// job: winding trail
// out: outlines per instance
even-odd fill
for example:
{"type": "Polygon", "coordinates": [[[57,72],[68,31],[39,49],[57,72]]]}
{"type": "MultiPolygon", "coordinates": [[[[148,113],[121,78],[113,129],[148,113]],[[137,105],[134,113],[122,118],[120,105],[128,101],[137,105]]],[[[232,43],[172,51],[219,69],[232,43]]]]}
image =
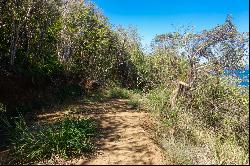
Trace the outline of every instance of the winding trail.
{"type": "Polygon", "coordinates": [[[86,115],[94,118],[100,121],[103,132],[102,138],[99,143],[99,148],[96,156],[92,158],[88,159],[83,159],[79,160],[77,164],[81,165],[90,164],[90,165],[109,164],[164,164],[164,159],[161,151],[149,136],[149,132],[145,131],[142,125],[144,125],[146,120],[149,120],[148,114],[142,111],[138,112],[136,110],[130,109],[125,100],[114,100],[106,102],[99,104],[93,104],[84,107],[90,109],[86,111],[86,115]]]}
{"type": "Polygon", "coordinates": [[[121,100],[116,99],[103,102],[96,102],[83,104],[79,104],[73,107],[73,111],[67,112],[63,114],[72,114],[76,116],[83,117],[90,117],[95,119],[100,122],[102,134],[97,139],[97,149],[95,154],[87,157],[83,156],[77,159],[75,159],[67,164],[86,165],[113,165],[118,164],[137,165],[141,164],[154,165],[162,165],[166,163],[160,148],[154,142],[152,138],[152,133],[145,129],[152,126],[152,120],[149,114],[145,112],[131,109],[127,103],[127,100],[121,100]]]}

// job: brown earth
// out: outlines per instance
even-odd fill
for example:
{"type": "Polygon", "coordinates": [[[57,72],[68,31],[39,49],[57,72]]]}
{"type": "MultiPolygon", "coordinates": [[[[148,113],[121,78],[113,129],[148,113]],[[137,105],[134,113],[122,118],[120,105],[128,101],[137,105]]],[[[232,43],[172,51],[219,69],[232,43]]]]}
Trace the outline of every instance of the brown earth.
{"type": "Polygon", "coordinates": [[[110,164],[155,164],[159,165],[165,163],[163,155],[161,151],[150,137],[150,133],[144,129],[146,122],[148,125],[150,119],[148,113],[142,111],[138,111],[128,108],[130,107],[126,104],[126,100],[115,100],[106,102],[96,106],[96,110],[88,115],[99,120],[101,124],[103,131],[103,137],[100,141],[99,146],[98,155],[89,159],[82,159],[77,162],[78,165],[83,165],[87,164],[91,165],[110,164]]]}
{"type": "Polygon", "coordinates": [[[97,148],[95,153],[87,156],[82,156],[66,161],[55,156],[50,160],[40,162],[35,164],[62,164],[69,165],[67,164],[86,165],[99,165],[130,164],[137,165],[142,164],[159,165],[166,164],[162,151],[154,141],[153,138],[153,131],[148,128],[152,128],[154,121],[147,112],[131,109],[127,103],[127,100],[120,100],[116,99],[103,102],[95,102],[83,104],[80,102],[63,111],[59,110],[48,113],[43,113],[37,116],[39,121],[53,121],[66,115],[66,116],[89,117],[93,118],[101,124],[101,135],[97,139],[97,148]]]}

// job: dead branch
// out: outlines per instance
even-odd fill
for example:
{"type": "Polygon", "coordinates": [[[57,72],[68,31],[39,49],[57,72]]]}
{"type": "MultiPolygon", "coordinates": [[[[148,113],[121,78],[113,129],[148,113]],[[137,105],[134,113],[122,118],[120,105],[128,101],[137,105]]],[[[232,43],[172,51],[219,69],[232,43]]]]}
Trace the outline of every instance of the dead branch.
{"type": "Polygon", "coordinates": [[[188,84],[184,82],[180,81],[177,83],[177,88],[172,92],[171,99],[170,104],[171,102],[171,107],[172,109],[175,105],[176,101],[180,94],[184,94],[186,91],[190,90],[191,86],[188,84]]]}

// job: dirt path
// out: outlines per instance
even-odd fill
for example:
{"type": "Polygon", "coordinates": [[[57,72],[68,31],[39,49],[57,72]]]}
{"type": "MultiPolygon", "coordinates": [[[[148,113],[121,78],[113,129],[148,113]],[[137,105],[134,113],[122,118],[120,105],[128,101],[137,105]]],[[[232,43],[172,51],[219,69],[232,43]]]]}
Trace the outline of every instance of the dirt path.
{"type": "MultiPolygon", "coordinates": [[[[75,106],[72,112],[67,112],[64,114],[73,114],[77,116],[90,117],[95,119],[100,122],[101,126],[102,133],[98,142],[97,143],[97,151],[95,155],[88,157],[83,157],[79,159],[73,161],[69,164],[86,165],[126,164],[165,164],[164,158],[161,151],[151,138],[150,133],[144,129],[146,125],[150,126],[151,121],[148,113],[131,109],[126,103],[126,100],[112,100],[105,102],[98,102],[75,106]]],[[[58,117],[58,116],[49,115],[53,118],[58,117]]]]}
{"type": "Polygon", "coordinates": [[[98,155],[92,158],[88,159],[83,159],[79,160],[77,164],[81,165],[88,164],[92,165],[103,164],[164,164],[164,160],[161,151],[153,141],[153,140],[149,138],[148,132],[144,130],[142,125],[145,124],[145,120],[148,120],[148,114],[144,112],[138,112],[129,108],[127,105],[125,100],[112,100],[114,101],[105,102],[100,105],[94,105],[95,109],[93,112],[93,104],[86,108],[92,109],[92,112],[87,111],[87,115],[95,118],[99,120],[101,124],[103,131],[103,139],[100,140],[99,146],[98,155]]]}

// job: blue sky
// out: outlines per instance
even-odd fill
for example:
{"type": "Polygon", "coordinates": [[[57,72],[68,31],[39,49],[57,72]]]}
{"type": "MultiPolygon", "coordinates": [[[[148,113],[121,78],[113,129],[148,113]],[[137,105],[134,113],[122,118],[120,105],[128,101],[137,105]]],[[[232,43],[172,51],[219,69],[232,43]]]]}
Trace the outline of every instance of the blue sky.
{"type": "Polygon", "coordinates": [[[144,46],[149,45],[151,41],[156,34],[160,34],[174,31],[176,26],[195,26],[195,31],[200,31],[204,29],[209,29],[215,26],[224,22],[227,14],[231,14],[233,16],[234,22],[238,28],[239,31],[249,31],[249,0],[178,0],[92,0],[101,10],[109,19],[110,23],[116,25],[121,25],[127,27],[131,25],[137,28],[139,33],[142,37],[142,42],[144,46]]]}

